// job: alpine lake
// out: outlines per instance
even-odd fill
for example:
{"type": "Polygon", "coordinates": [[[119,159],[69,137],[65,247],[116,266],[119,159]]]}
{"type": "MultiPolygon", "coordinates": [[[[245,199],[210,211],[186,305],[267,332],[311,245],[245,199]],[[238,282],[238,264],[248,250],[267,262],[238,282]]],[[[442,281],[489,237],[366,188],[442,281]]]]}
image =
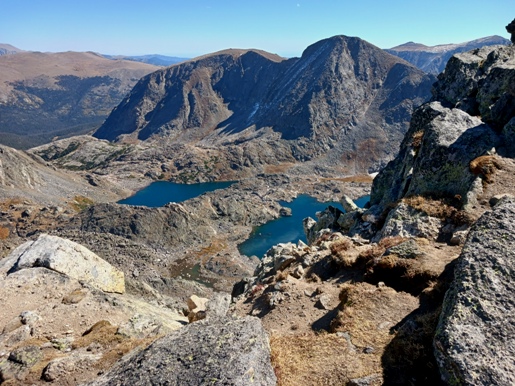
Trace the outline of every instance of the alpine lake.
{"type": "MultiPolygon", "coordinates": [[[[323,210],[330,205],[344,211],[340,203],[336,202],[320,202],[308,195],[299,195],[290,202],[280,201],[280,205],[291,209],[291,216],[281,217],[254,228],[249,238],[238,246],[240,253],[249,256],[255,255],[261,258],[273,245],[290,242],[306,241],[302,223],[303,219],[307,217],[316,218],[316,213],[323,210]]],[[[204,193],[228,187],[235,182],[214,182],[190,184],[182,184],[163,181],[157,181],[139,191],[134,195],[118,202],[119,204],[136,205],[151,207],[161,207],[170,202],[181,202],[199,196],[204,193]]],[[[370,196],[364,196],[354,202],[360,207],[364,207],[370,196]]]]}

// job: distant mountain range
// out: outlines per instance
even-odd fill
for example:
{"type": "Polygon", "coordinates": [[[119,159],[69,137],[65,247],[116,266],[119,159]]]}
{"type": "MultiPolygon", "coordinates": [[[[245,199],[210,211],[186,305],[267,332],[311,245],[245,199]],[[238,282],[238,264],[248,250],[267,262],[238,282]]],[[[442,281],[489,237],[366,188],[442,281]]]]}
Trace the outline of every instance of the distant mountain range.
{"type": "Polygon", "coordinates": [[[0,56],[4,55],[17,54],[15,53],[25,52],[11,45],[7,44],[0,44],[0,56]]]}
{"type": "MultiPolygon", "coordinates": [[[[306,49],[301,58],[285,59],[259,50],[229,50],[190,60],[160,55],[128,56],[111,56],[87,52],[47,53],[24,51],[8,44],[0,44],[0,143],[19,148],[27,148],[48,142],[52,139],[90,132],[99,127],[114,107],[118,106],[95,135],[112,140],[127,137],[143,140],[162,135],[170,140],[237,143],[249,138],[278,135],[287,143],[296,159],[311,159],[327,152],[321,149],[337,149],[356,158],[356,164],[371,165],[391,156],[406,127],[413,107],[428,98],[432,79],[394,59],[380,49],[357,38],[335,37],[314,44],[306,49]],[[364,152],[357,146],[367,138],[370,151],[364,152]],[[119,104],[140,78],[157,70],[161,70],[142,79],[123,102],[119,104]]],[[[387,50],[432,74],[438,73],[453,53],[484,45],[509,43],[506,38],[490,37],[456,45],[452,44],[429,47],[414,43],[409,43],[387,50]]]]}
{"type": "Polygon", "coordinates": [[[110,60],[91,52],[80,53],[76,52],[48,53],[22,51],[7,45],[1,45],[7,54],[0,56],[0,143],[17,148],[27,148],[49,142],[53,138],[85,133],[97,128],[111,111],[141,77],[160,68],[149,64],[123,60],[110,60]]]}
{"type": "Polygon", "coordinates": [[[491,36],[457,44],[445,44],[434,46],[427,46],[419,43],[409,42],[386,50],[386,51],[403,59],[411,63],[426,72],[437,75],[444,70],[447,62],[454,54],[467,51],[485,46],[498,45],[507,45],[512,43],[508,40],[500,36],[491,36]]]}
{"type": "Polygon", "coordinates": [[[168,66],[189,60],[189,58],[174,57],[162,55],[154,54],[149,55],[135,56],[111,55],[102,55],[109,59],[123,60],[127,60],[145,63],[164,67],[168,66]]]}

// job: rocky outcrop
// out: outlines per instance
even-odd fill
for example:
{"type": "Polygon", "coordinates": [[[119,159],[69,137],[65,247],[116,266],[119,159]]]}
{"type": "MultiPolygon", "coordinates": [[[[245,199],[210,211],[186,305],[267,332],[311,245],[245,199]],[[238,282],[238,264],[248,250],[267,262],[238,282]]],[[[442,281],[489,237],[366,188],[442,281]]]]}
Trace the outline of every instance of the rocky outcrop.
{"type": "Polygon", "coordinates": [[[477,118],[469,115],[458,109],[451,109],[444,107],[438,102],[432,102],[417,109],[413,115],[410,128],[401,145],[400,151],[396,159],[388,164],[374,180],[371,198],[371,205],[379,204],[384,206],[397,201],[406,196],[415,195],[428,195],[448,197],[460,196],[466,205],[474,201],[474,195],[468,195],[481,187],[480,178],[471,171],[469,166],[471,161],[481,156],[494,153],[499,141],[498,135],[487,125],[477,118]]]}
{"type": "Polygon", "coordinates": [[[42,234],[35,242],[29,241],[20,246],[8,256],[0,262],[0,272],[5,271],[9,274],[25,269],[36,267],[44,267],[63,274],[71,278],[82,281],[104,292],[125,293],[124,274],[96,255],[81,245],[59,237],[42,234]]]}
{"type": "Polygon", "coordinates": [[[515,47],[510,46],[502,47],[487,47],[456,55],[450,60],[444,72],[438,77],[438,81],[434,86],[434,99],[461,109],[473,116],[480,116],[483,121],[499,131],[506,125],[515,114],[515,90],[513,86],[515,82],[515,47]]]}
{"type": "Polygon", "coordinates": [[[126,385],[140,386],[152,384],[160,385],[169,384],[199,385],[216,384],[248,386],[252,384],[266,386],[276,385],[276,378],[270,362],[270,352],[267,335],[258,319],[254,317],[246,317],[239,319],[226,318],[195,322],[157,341],[146,349],[124,360],[96,381],[89,384],[89,386],[126,385]]]}
{"type": "Polygon", "coordinates": [[[123,354],[142,344],[147,345],[153,340],[187,324],[187,318],[171,308],[174,303],[169,297],[161,296],[151,304],[129,294],[112,293],[103,291],[123,292],[124,288],[123,275],[104,261],[78,244],[49,235],[42,235],[38,240],[25,243],[0,262],[0,381],[18,385],[38,383],[40,379],[60,385],[80,383],[94,379],[99,371],[105,371],[123,354]]]}
{"type": "Polygon", "coordinates": [[[227,50],[173,66],[144,77],[95,133],[95,137],[111,140],[134,139],[159,141],[160,146],[167,142],[193,144],[200,148],[212,147],[223,148],[230,154],[221,158],[236,158],[231,153],[247,148],[253,155],[240,154],[250,165],[264,152],[272,160],[287,157],[295,161],[304,161],[322,157],[333,148],[333,157],[347,156],[345,163],[353,170],[363,171],[378,165],[395,152],[393,145],[407,129],[407,123],[413,108],[426,100],[433,78],[393,56],[358,38],[336,36],[316,43],[306,49],[301,57],[286,60],[262,51],[227,50]]]}
{"type": "Polygon", "coordinates": [[[500,36],[491,36],[457,44],[446,44],[434,46],[426,46],[422,44],[411,42],[385,50],[411,63],[426,72],[437,75],[443,71],[449,59],[454,55],[459,53],[468,51],[486,46],[499,45],[505,45],[510,44],[508,40],[500,36]]]}
{"type": "Polygon", "coordinates": [[[476,197],[481,192],[484,185],[492,182],[492,177],[500,166],[495,154],[506,156],[512,156],[511,136],[512,120],[515,114],[513,99],[515,94],[513,88],[515,72],[515,48],[508,46],[487,47],[465,53],[455,55],[450,61],[434,87],[434,101],[417,109],[413,115],[410,128],[401,145],[398,156],[374,180],[371,196],[371,204],[386,207],[406,196],[425,195],[458,199],[463,207],[474,205],[476,197]]]}
{"type": "Polygon", "coordinates": [[[443,308],[434,342],[435,353],[443,379],[449,384],[472,385],[506,385],[515,383],[515,349],[513,343],[515,332],[515,313],[513,279],[515,268],[515,199],[507,198],[498,203],[491,212],[485,213],[472,228],[458,261],[455,271],[455,279],[444,300],[443,308]]]}

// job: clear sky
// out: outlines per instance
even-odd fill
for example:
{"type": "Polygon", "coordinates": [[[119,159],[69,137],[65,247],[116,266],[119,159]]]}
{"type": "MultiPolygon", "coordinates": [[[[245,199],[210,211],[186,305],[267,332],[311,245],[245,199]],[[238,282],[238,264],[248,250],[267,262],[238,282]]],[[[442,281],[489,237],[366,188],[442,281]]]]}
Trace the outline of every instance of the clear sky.
{"type": "Polygon", "coordinates": [[[22,49],[36,51],[92,51],[108,54],[142,55],[155,53],[183,57],[192,57],[228,48],[257,48],[287,57],[299,56],[308,45],[335,35],[358,36],[382,48],[388,48],[410,41],[431,45],[462,42],[492,35],[499,35],[509,38],[504,27],[515,18],[515,0],[263,0],[21,0],[0,0],[0,43],[10,44],[22,49]]]}

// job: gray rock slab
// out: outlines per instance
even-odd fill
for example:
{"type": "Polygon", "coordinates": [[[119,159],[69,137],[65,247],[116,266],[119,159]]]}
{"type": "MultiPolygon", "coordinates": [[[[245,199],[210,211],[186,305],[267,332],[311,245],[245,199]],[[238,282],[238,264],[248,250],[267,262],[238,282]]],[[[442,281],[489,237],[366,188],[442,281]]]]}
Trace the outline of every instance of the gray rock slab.
{"type": "Polygon", "coordinates": [[[515,280],[515,198],[505,198],[498,203],[491,212],[485,213],[471,229],[455,269],[455,279],[445,297],[442,312],[434,341],[434,350],[443,379],[449,384],[472,385],[515,385],[515,288],[513,284],[515,280]]]}
{"type": "Polygon", "coordinates": [[[276,384],[276,378],[270,362],[270,352],[268,338],[259,319],[248,316],[240,319],[225,318],[214,321],[205,320],[193,323],[155,342],[146,349],[125,359],[100,378],[87,385],[92,386],[114,386],[129,385],[133,386],[156,385],[238,385],[245,386],[250,385],[263,386],[276,384]]]}
{"type": "MultiPolygon", "coordinates": [[[[125,289],[124,274],[104,260],[83,246],[69,240],[54,236],[43,234],[35,241],[30,241],[17,248],[11,255],[7,257],[7,263],[12,265],[6,273],[13,273],[25,269],[36,267],[43,267],[66,275],[74,279],[86,282],[96,288],[106,292],[124,293],[125,289]]],[[[4,269],[9,267],[4,265],[4,269]]]]}

